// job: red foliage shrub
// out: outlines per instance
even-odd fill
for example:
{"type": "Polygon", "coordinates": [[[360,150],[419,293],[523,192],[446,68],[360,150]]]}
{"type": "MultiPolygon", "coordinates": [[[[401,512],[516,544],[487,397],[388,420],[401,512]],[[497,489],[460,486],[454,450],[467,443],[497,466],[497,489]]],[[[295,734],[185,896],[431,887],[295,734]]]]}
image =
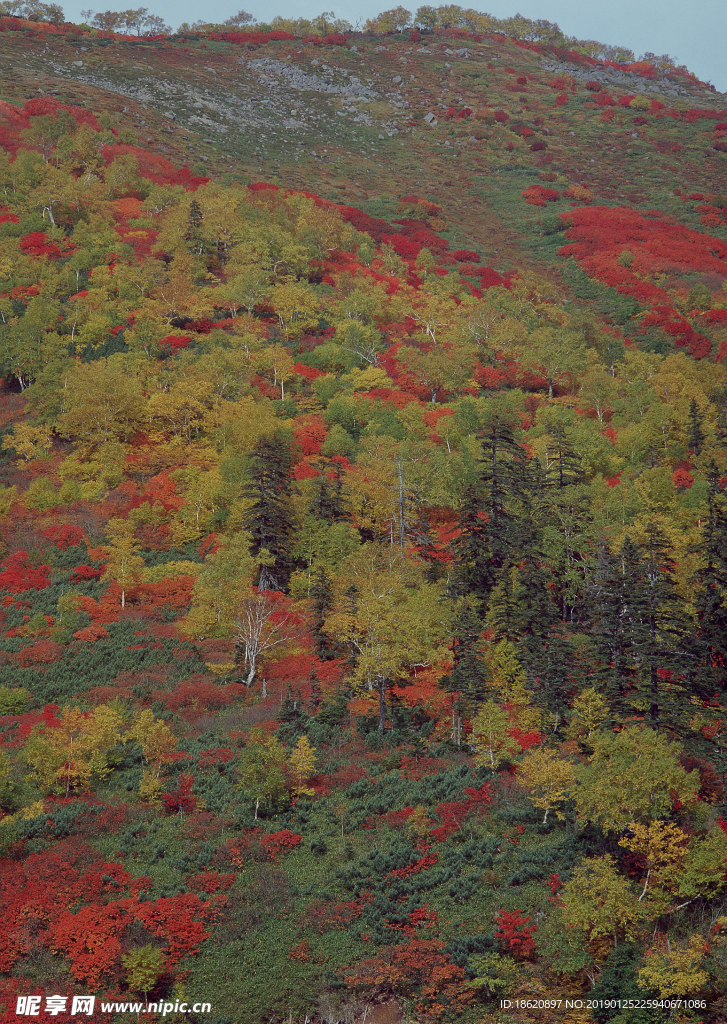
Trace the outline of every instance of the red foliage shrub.
{"type": "Polygon", "coordinates": [[[53,260],[60,259],[63,254],[61,250],[55,243],[50,241],[45,232],[36,231],[22,236],[19,243],[21,253],[38,258],[44,258],[53,260]]]}
{"type": "Polygon", "coordinates": [[[198,766],[200,770],[213,767],[218,767],[227,763],[234,759],[235,755],[230,748],[215,748],[200,752],[198,759],[198,766]]]}
{"type": "Polygon", "coordinates": [[[373,957],[365,959],[352,966],[340,969],[348,987],[376,992],[394,993],[414,999],[414,1010],[418,1019],[427,1022],[440,1020],[446,1015],[446,1019],[458,1020],[474,996],[473,989],[464,987],[465,970],[450,961],[443,942],[439,939],[410,937],[407,942],[390,947],[373,957]]]}
{"type": "Polygon", "coordinates": [[[103,573],[103,568],[98,568],[88,565],[83,564],[76,567],[72,570],[69,578],[72,583],[79,583],[100,578],[103,573]]]}
{"type": "MultiPolygon", "coordinates": [[[[215,32],[207,34],[207,40],[222,41],[238,45],[247,44],[261,45],[267,42],[295,40],[295,36],[289,33],[282,31],[259,32],[255,31],[242,31],[238,32],[215,32]]],[[[343,38],[345,43],[345,37],[340,37],[343,38]]]]}
{"type": "Polygon", "coordinates": [[[543,207],[549,202],[557,201],[560,197],[559,191],[551,188],[547,188],[541,185],[536,184],[529,187],[520,194],[529,204],[543,207]]]}
{"type": "Polygon", "coordinates": [[[82,528],[76,525],[68,524],[55,524],[42,531],[43,535],[53,543],[61,550],[65,550],[71,546],[75,546],[81,544],[85,538],[85,534],[82,528]]]}
{"type": "Polygon", "coordinates": [[[690,489],[694,483],[694,479],[692,475],[687,469],[681,468],[676,468],[672,474],[672,480],[677,490],[682,491],[690,489]]]}
{"type": "Polygon", "coordinates": [[[250,829],[244,829],[239,838],[228,842],[227,846],[233,865],[240,867],[249,859],[254,861],[266,860],[277,864],[282,855],[298,846],[302,840],[302,836],[286,829],[273,833],[265,833],[258,827],[250,829]]]}
{"type": "Polygon", "coordinates": [[[32,590],[43,590],[49,585],[50,566],[46,565],[31,566],[28,562],[27,552],[23,550],[18,550],[8,557],[0,568],[0,588],[11,593],[17,594],[32,590]]]}
{"type": "Polygon", "coordinates": [[[139,147],[122,143],[114,143],[103,147],[101,155],[107,165],[111,163],[117,156],[126,155],[136,156],[138,162],[139,174],[143,177],[157,184],[181,185],[188,190],[194,190],[201,185],[206,183],[209,179],[205,177],[193,176],[187,166],[177,169],[166,159],[160,155],[152,153],[139,147]]]}
{"type": "Polygon", "coordinates": [[[492,791],[489,783],[484,783],[478,790],[468,786],[465,790],[466,800],[444,802],[436,807],[434,812],[442,824],[431,831],[430,835],[433,842],[440,842],[445,840],[451,835],[457,832],[469,815],[474,812],[482,813],[492,801],[492,791]]]}
{"type": "Polygon", "coordinates": [[[303,915],[303,926],[321,934],[330,930],[346,930],[354,920],[360,917],[363,907],[363,901],[359,899],[351,901],[313,901],[306,909],[303,915]]]}
{"type": "Polygon", "coordinates": [[[41,639],[34,644],[19,651],[15,656],[16,663],[23,667],[52,664],[58,661],[62,657],[64,649],[62,645],[49,639],[41,639]]]}
{"type": "Polygon", "coordinates": [[[316,413],[297,418],[293,428],[295,439],[301,447],[303,457],[320,454],[321,446],[327,435],[327,427],[322,417],[316,413]]]}
{"type": "Polygon", "coordinates": [[[438,860],[438,854],[434,853],[426,854],[417,861],[398,869],[393,869],[388,876],[389,880],[399,878],[404,878],[419,873],[424,870],[435,865],[438,860]]]}
{"type": "Polygon", "coordinates": [[[100,640],[108,638],[109,634],[107,630],[100,624],[94,624],[77,630],[73,635],[74,639],[80,642],[96,642],[100,640]]]}
{"type": "Polygon", "coordinates": [[[511,912],[500,910],[496,916],[497,927],[494,934],[496,939],[504,950],[512,955],[516,959],[521,960],[530,958],[535,951],[535,943],[532,936],[537,932],[537,925],[529,925],[530,916],[523,916],[519,909],[511,912]]]}
{"type": "Polygon", "coordinates": [[[169,335],[160,339],[158,343],[161,350],[168,350],[172,353],[175,353],[181,349],[186,349],[189,345],[191,339],[187,336],[169,335]]]}
{"type": "Polygon", "coordinates": [[[187,877],[186,883],[189,888],[195,891],[200,891],[209,894],[228,890],[234,884],[235,878],[235,873],[220,873],[212,871],[204,871],[187,877]]]}
{"type": "Polygon", "coordinates": [[[669,295],[661,288],[644,279],[645,275],[676,274],[692,275],[698,273],[727,277],[727,244],[720,240],[693,230],[656,212],[643,213],[632,209],[592,206],[562,214],[569,225],[566,234],[570,243],[559,250],[561,255],[575,257],[586,273],[654,308],[648,322],[663,321],[660,325],[677,339],[675,343],[689,349],[695,356],[707,354],[708,341],[699,337],[688,322],[671,308],[669,295]],[[625,249],[631,253],[632,263],[628,267],[618,260],[625,249]]]}
{"type": "Polygon", "coordinates": [[[167,812],[181,815],[185,813],[190,813],[195,810],[197,802],[191,791],[194,783],[194,777],[189,773],[184,773],[180,776],[177,787],[170,792],[162,794],[162,801],[167,812]]]}
{"type": "Polygon", "coordinates": [[[153,692],[153,699],[160,700],[168,711],[178,711],[183,708],[193,708],[210,710],[228,706],[239,696],[239,686],[233,683],[222,686],[205,677],[200,675],[181,682],[171,691],[158,690],[153,692]]]}

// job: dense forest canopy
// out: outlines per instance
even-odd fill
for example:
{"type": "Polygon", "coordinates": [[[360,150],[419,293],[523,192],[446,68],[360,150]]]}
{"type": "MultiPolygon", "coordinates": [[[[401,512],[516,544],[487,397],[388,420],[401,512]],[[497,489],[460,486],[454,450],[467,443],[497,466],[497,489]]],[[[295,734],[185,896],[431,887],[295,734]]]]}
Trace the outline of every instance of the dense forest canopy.
{"type": "MultiPolygon", "coordinates": [[[[566,44],[551,28],[478,23],[458,8],[424,8],[350,39],[345,25],[252,27],[246,20],[157,44],[112,36],[111,30],[27,21],[35,12],[6,5],[0,45],[48,68],[43,46],[116,61],[117,82],[140,50],[194,74],[259,60],[304,62],[312,95],[321,60],[345,60],[353,45],[360,79],[386,46],[406,62],[452,59],[462,90],[408,126],[421,174],[385,203],[346,173],[344,144],[324,163],[314,153],[256,176],[242,163],[218,173],[212,146],[185,167],[175,132],[142,137],[142,119],[104,82],[93,105],[64,94],[57,68],[37,96],[8,91],[0,102],[0,745],[0,877],[5,917],[0,942],[0,1011],[15,1021],[16,994],[92,992],[115,1001],[212,1001],[212,1014],[169,1017],[221,1022],[315,1021],[522,1022],[540,1019],[527,1001],[593,999],[595,1006],[557,1011],[570,1024],[717,1021],[724,1013],[727,952],[727,199],[713,184],[724,179],[727,115],[710,91],[668,63],[628,64],[633,54],[570,52],[569,71],[549,65],[566,44]],[[477,169],[481,222],[458,204],[477,169]],[[638,145],[655,157],[639,182],[626,180],[638,145]],[[617,134],[622,141],[596,165],[582,155],[617,134]],[[486,96],[472,60],[487,64],[486,96]]],[[[380,96],[371,100],[366,146],[399,146],[385,175],[406,177],[404,126],[380,96]]]]}

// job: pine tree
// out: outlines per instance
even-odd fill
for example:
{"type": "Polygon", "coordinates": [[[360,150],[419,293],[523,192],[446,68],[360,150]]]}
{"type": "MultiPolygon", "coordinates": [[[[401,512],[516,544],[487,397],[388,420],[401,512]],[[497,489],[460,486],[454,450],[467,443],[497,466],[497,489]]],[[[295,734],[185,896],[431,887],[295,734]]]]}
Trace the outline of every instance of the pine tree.
{"type": "Polygon", "coordinates": [[[624,579],[625,566],[633,566],[638,556],[632,542],[627,539],[622,550],[622,559],[618,560],[602,538],[599,543],[597,569],[591,582],[590,593],[591,624],[597,658],[594,673],[604,693],[614,720],[625,718],[626,666],[626,648],[624,610],[627,605],[626,583],[624,579]]]}
{"type": "Polygon", "coordinates": [[[459,600],[453,620],[452,639],[452,670],[443,682],[447,690],[460,694],[471,700],[478,698],[481,694],[485,684],[485,673],[481,639],[482,627],[481,616],[475,599],[470,596],[459,600]]]}
{"type": "Polygon", "coordinates": [[[635,670],[635,690],[629,697],[633,710],[647,715],[656,729],[666,725],[682,729],[680,698],[684,688],[681,679],[688,665],[689,658],[685,646],[685,633],[689,618],[686,607],[677,590],[672,557],[665,538],[654,524],[648,524],[645,542],[639,545],[639,558],[628,563],[629,551],[623,550],[624,578],[630,577],[626,594],[628,605],[626,634],[629,647],[629,655],[635,670]]]}
{"type": "Polygon", "coordinates": [[[326,465],[320,465],[320,475],[315,483],[308,511],[320,520],[327,522],[332,522],[340,520],[344,517],[342,490],[342,480],[340,463],[335,463],[333,481],[329,479],[326,465]]]}
{"type": "Polygon", "coordinates": [[[189,251],[197,255],[201,255],[205,250],[205,244],[201,232],[203,221],[203,214],[199,202],[194,198],[190,204],[187,228],[185,234],[185,239],[188,244],[189,251]]]}
{"type": "Polygon", "coordinates": [[[705,435],[702,428],[702,417],[700,414],[696,400],[692,398],[689,409],[689,425],[688,444],[689,450],[696,456],[700,456],[705,439],[705,435]]]}
{"type": "Polygon", "coordinates": [[[721,485],[716,465],[712,461],[708,471],[708,512],[699,552],[702,556],[703,565],[698,575],[696,609],[699,626],[698,642],[700,649],[700,677],[703,681],[700,686],[701,696],[710,697],[718,690],[727,695],[727,494],[721,485]]]}
{"type": "Polygon", "coordinates": [[[257,587],[262,590],[286,590],[293,567],[292,548],[294,524],[291,502],[291,487],[290,472],[292,459],[289,447],[284,438],[278,433],[261,437],[250,457],[250,477],[245,496],[251,499],[251,504],[245,515],[245,524],[249,530],[252,540],[251,552],[256,557],[265,552],[272,560],[270,565],[267,558],[259,559],[257,587]]]}
{"type": "Polygon", "coordinates": [[[505,570],[512,565],[516,557],[519,503],[525,455],[515,439],[512,428],[501,417],[495,417],[483,437],[478,481],[466,486],[457,522],[458,535],[452,546],[455,569],[455,589],[458,594],[472,593],[480,602],[484,613],[487,609],[490,597],[505,570]]]}
{"type": "Polygon", "coordinates": [[[546,473],[546,477],[548,484],[563,488],[570,484],[582,483],[585,478],[581,459],[566,436],[565,431],[562,424],[557,424],[553,430],[554,445],[553,449],[548,451],[548,467],[546,473]]]}
{"type": "Polygon", "coordinates": [[[335,657],[335,648],[329,636],[325,631],[325,620],[333,606],[333,597],[330,577],[326,570],[323,566],[319,566],[316,570],[314,575],[310,593],[313,604],[313,629],[316,653],[321,660],[329,660],[335,657]]]}

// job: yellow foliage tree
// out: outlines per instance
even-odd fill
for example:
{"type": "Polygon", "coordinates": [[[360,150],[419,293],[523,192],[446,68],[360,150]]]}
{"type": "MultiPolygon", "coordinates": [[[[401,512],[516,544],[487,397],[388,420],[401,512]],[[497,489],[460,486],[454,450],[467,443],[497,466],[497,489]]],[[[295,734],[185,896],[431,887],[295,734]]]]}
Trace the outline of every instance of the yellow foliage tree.
{"type": "Polygon", "coordinates": [[[647,991],[656,993],[660,999],[681,999],[697,996],[710,978],[702,965],[706,952],[706,943],[700,935],[693,935],[684,943],[669,943],[663,946],[650,948],[645,955],[645,966],[637,972],[639,987],[647,991]]]}
{"type": "Polygon", "coordinates": [[[313,795],[314,790],[307,784],[315,772],[316,766],[315,748],[311,744],[307,737],[303,735],[298,740],[288,759],[288,767],[291,777],[293,792],[296,796],[305,795],[313,795]]]}
{"type": "Polygon", "coordinates": [[[523,785],[530,790],[533,803],[544,812],[543,825],[547,820],[549,812],[554,809],[558,817],[563,817],[562,807],[568,799],[575,783],[575,774],[573,766],[553,751],[545,749],[535,749],[527,752],[518,768],[518,776],[523,785]]]}

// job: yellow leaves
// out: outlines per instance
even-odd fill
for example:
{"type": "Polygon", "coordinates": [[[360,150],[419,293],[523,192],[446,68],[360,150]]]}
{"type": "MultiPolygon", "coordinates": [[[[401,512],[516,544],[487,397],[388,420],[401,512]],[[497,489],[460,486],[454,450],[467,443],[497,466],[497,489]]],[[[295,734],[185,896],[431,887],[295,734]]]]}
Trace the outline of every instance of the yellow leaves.
{"type": "Polygon", "coordinates": [[[296,282],[275,283],[269,292],[269,298],[277,316],[281,328],[286,338],[297,337],[309,329],[317,325],[319,316],[316,295],[310,287],[296,282]]]}
{"type": "Polygon", "coordinates": [[[315,774],[316,766],[315,748],[311,746],[307,737],[303,735],[298,740],[295,747],[288,758],[288,766],[295,795],[312,795],[314,791],[307,784],[311,777],[315,774]]]}
{"type": "Polygon", "coordinates": [[[147,408],[149,417],[158,421],[176,437],[189,442],[198,436],[211,405],[212,400],[213,386],[210,380],[201,375],[181,377],[165,390],[157,392],[149,399],[147,408]]]}
{"type": "Polygon", "coordinates": [[[650,876],[649,885],[662,886],[673,892],[676,885],[676,877],[685,859],[689,839],[685,832],[672,823],[658,820],[647,824],[635,823],[629,827],[628,832],[619,839],[619,845],[643,858],[646,870],[650,876]]]}
{"type": "Polygon", "coordinates": [[[426,841],[429,837],[430,833],[434,826],[434,823],[429,816],[427,809],[424,805],[417,805],[413,809],[407,820],[407,834],[410,840],[415,843],[421,843],[426,841]]]}
{"type": "Polygon", "coordinates": [[[605,720],[608,713],[608,709],[605,699],[592,687],[581,691],[574,700],[572,706],[572,712],[567,731],[568,738],[580,740],[586,742],[598,731],[605,720]]]}
{"type": "Polygon", "coordinates": [[[111,518],[108,523],[107,530],[112,542],[102,548],[106,563],[103,579],[115,581],[121,589],[121,608],[125,607],[125,591],[140,580],[144,562],[139,553],[140,546],[134,536],[134,522],[130,519],[111,518]]]}
{"type": "Polygon", "coordinates": [[[620,833],[632,824],[649,822],[662,817],[671,810],[674,795],[684,803],[694,798],[699,787],[699,777],[697,771],[687,772],[677,763],[682,749],[677,743],[672,743],[662,734],[649,729],[628,726],[615,735],[601,733],[593,738],[594,753],[588,765],[579,770],[576,803],[579,818],[599,825],[604,832],[620,833]]]}
{"type": "Polygon", "coordinates": [[[58,430],[63,435],[93,446],[112,440],[124,439],[132,434],[141,421],[144,407],[141,385],[136,376],[131,372],[122,354],[76,366],[66,379],[63,392],[64,410],[58,418],[58,430]]]}
{"type": "Polygon", "coordinates": [[[550,810],[555,810],[557,817],[563,817],[562,806],[568,799],[575,783],[575,771],[573,765],[559,756],[553,751],[546,749],[532,749],[527,752],[518,768],[518,779],[531,791],[531,798],[536,807],[545,811],[543,823],[545,823],[550,810]]]}
{"type": "Polygon", "coordinates": [[[168,324],[180,318],[201,319],[213,313],[213,296],[209,289],[198,288],[198,272],[192,257],[188,252],[179,251],[175,255],[167,271],[165,280],[152,291],[150,300],[145,307],[168,324]]]}
{"type": "Polygon", "coordinates": [[[75,708],[64,708],[57,727],[35,727],[22,753],[33,777],[45,792],[87,790],[93,778],[102,779],[112,770],[108,759],[114,747],[125,738],[123,713],[114,705],[99,705],[90,712],[83,712],[75,708]]]}
{"type": "Polygon", "coordinates": [[[44,455],[50,451],[53,442],[51,429],[45,424],[34,425],[28,422],[14,424],[11,433],[4,438],[2,446],[4,450],[13,450],[27,462],[44,455]]]}
{"type": "Polygon", "coordinates": [[[295,360],[289,349],[280,344],[274,344],[264,347],[253,356],[253,364],[258,373],[271,379],[273,385],[281,388],[281,399],[285,399],[285,383],[294,377],[293,367],[295,360]]]}
{"type": "Polygon", "coordinates": [[[139,797],[144,802],[156,805],[161,802],[161,794],[163,787],[163,783],[158,777],[154,771],[148,769],[143,772],[141,781],[139,787],[139,797]]]}
{"type": "Polygon", "coordinates": [[[175,750],[177,745],[177,740],[165,722],[155,719],[151,710],[145,709],[140,714],[135,724],[129,731],[129,737],[140,745],[145,762],[150,766],[149,770],[158,778],[162,765],[168,761],[175,750]]]}
{"type": "Polygon", "coordinates": [[[647,950],[645,957],[645,966],[637,972],[639,986],[643,989],[656,992],[660,999],[676,999],[697,996],[710,978],[702,966],[707,949],[704,939],[699,935],[692,935],[687,942],[679,943],[666,942],[647,950]]]}
{"type": "Polygon", "coordinates": [[[607,855],[586,860],[576,867],[571,878],[567,881],[560,892],[562,916],[565,926],[581,933],[594,952],[598,949],[599,958],[607,954],[601,947],[603,940],[611,940],[614,946],[619,939],[631,940],[637,935],[639,924],[643,917],[643,909],[630,882],[619,873],[611,856],[607,855]]]}
{"type": "Polygon", "coordinates": [[[472,742],[476,752],[475,763],[494,771],[505,761],[511,760],[520,748],[516,740],[508,735],[507,730],[509,726],[507,713],[500,708],[494,701],[490,700],[480,706],[472,724],[472,742]]]}
{"type": "Polygon", "coordinates": [[[203,568],[199,562],[194,562],[183,560],[178,560],[144,568],[141,574],[141,580],[145,583],[153,583],[168,579],[175,579],[186,576],[197,577],[203,568]]]}

